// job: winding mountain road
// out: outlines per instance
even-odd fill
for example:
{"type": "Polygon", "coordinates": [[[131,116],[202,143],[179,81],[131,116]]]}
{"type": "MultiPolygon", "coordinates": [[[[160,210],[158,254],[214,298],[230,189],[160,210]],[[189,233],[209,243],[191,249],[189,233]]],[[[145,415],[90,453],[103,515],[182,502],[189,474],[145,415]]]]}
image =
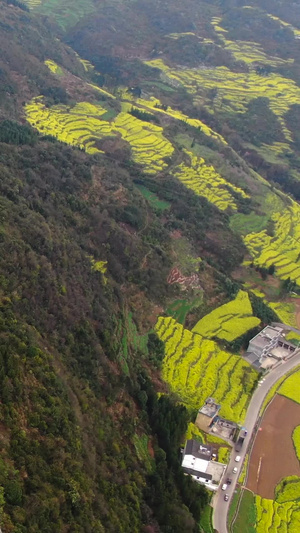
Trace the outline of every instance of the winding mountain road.
{"type": "Polygon", "coordinates": [[[215,530],[219,533],[228,533],[227,526],[227,516],[231,499],[234,493],[246,453],[252,437],[253,433],[257,431],[255,427],[257,421],[259,417],[259,413],[264,400],[270,388],[284,375],[300,364],[300,349],[298,349],[290,359],[281,363],[277,368],[271,370],[269,374],[262,378],[261,382],[255,391],[249,404],[244,425],[248,432],[241,451],[237,453],[233,448],[228,465],[224,475],[224,483],[227,477],[232,477],[232,484],[223,492],[220,487],[213,498],[213,525],[215,530]],[[224,498],[225,492],[229,495],[229,500],[225,503],[224,498]],[[240,462],[235,462],[235,458],[238,454],[241,458],[240,462]],[[233,474],[233,467],[238,467],[238,472],[233,474]]]}

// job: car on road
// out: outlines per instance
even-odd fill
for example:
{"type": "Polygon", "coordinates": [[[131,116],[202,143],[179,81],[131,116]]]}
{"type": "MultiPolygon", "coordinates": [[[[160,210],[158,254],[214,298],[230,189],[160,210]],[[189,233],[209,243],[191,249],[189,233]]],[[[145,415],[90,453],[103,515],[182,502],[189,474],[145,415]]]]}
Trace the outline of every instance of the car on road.
{"type": "Polygon", "coordinates": [[[227,488],[227,483],[224,483],[221,488],[222,490],[226,490],[227,488]]]}
{"type": "Polygon", "coordinates": [[[231,478],[227,478],[226,482],[229,486],[232,482],[232,479],[231,478]]]}
{"type": "Polygon", "coordinates": [[[235,474],[237,473],[238,469],[237,467],[234,467],[232,473],[235,474]]]}
{"type": "Polygon", "coordinates": [[[240,462],[241,456],[237,455],[235,458],[235,462],[240,462]]]}
{"type": "Polygon", "coordinates": [[[228,501],[229,497],[229,495],[227,494],[224,495],[224,500],[227,501],[228,501]]]}

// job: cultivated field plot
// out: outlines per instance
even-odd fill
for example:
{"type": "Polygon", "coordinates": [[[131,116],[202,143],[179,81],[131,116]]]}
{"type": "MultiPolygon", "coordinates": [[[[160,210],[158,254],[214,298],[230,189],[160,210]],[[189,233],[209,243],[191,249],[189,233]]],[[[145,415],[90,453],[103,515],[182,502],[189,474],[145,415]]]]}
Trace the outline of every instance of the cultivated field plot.
{"type": "Polygon", "coordinates": [[[261,426],[261,431],[258,431],[249,463],[249,471],[247,483],[247,487],[255,493],[264,498],[273,499],[275,487],[283,478],[294,475],[300,476],[300,467],[293,444],[292,436],[296,423],[300,418],[300,405],[280,395],[276,395],[274,399],[266,411],[261,426]]]}
{"type": "Polygon", "coordinates": [[[237,207],[234,196],[230,192],[230,190],[240,195],[241,197],[246,198],[247,194],[240,188],[233,185],[220,176],[216,171],[213,166],[209,166],[205,164],[205,160],[196,156],[191,152],[184,149],[185,154],[190,158],[190,166],[183,162],[175,169],[174,174],[186,187],[194,191],[197,195],[205,197],[209,201],[217,206],[221,210],[226,210],[229,206],[236,211],[237,207]]]}
{"type": "Polygon", "coordinates": [[[159,337],[165,344],[165,355],[162,372],[163,378],[169,383],[171,390],[177,393],[188,406],[195,408],[199,408],[208,396],[212,396],[222,404],[221,413],[224,417],[240,422],[244,420],[247,404],[250,397],[250,393],[257,377],[257,373],[242,358],[221,350],[216,343],[186,329],[172,318],[159,317],[155,329],[159,337]]]}
{"type": "Polygon", "coordinates": [[[95,8],[92,0],[64,0],[62,3],[58,0],[24,0],[24,2],[30,9],[34,9],[38,12],[45,15],[49,15],[56,19],[57,23],[63,28],[66,29],[76,24],[76,22],[85,16],[93,12],[95,8]]]}
{"type": "MultiPolygon", "coordinates": [[[[159,107],[161,103],[156,97],[151,97],[147,100],[140,98],[135,102],[143,107],[160,114],[166,115],[174,119],[184,122],[193,127],[201,130],[206,136],[211,137],[215,140],[220,142],[223,144],[227,144],[224,138],[219,134],[213,130],[202,121],[198,119],[192,118],[184,114],[184,113],[177,109],[176,110],[168,106],[166,110],[159,107]]],[[[126,99],[130,96],[126,93],[126,99]]],[[[160,62],[162,60],[156,60],[160,62]]]]}
{"type": "MultiPolygon", "coordinates": [[[[293,327],[297,327],[296,318],[296,308],[295,303],[291,302],[268,302],[268,305],[275,311],[281,322],[285,324],[293,327]]],[[[294,337],[298,334],[294,333],[294,337]]]]}
{"type": "Polygon", "coordinates": [[[256,233],[251,233],[244,237],[244,241],[256,265],[269,267],[274,264],[276,268],[276,274],[279,278],[284,279],[290,278],[300,285],[300,265],[299,261],[300,247],[300,206],[295,202],[288,206],[280,212],[275,212],[271,217],[274,223],[274,236],[267,235],[266,230],[256,233]]]}
{"type": "Polygon", "coordinates": [[[262,46],[258,43],[251,41],[233,41],[225,39],[225,34],[229,32],[220,26],[222,19],[218,17],[212,18],[212,24],[216,33],[223,44],[224,49],[229,51],[237,61],[242,61],[251,66],[253,63],[258,64],[260,63],[274,67],[278,67],[284,65],[291,64],[295,61],[292,59],[288,59],[286,60],[276,56],[271,56],[265,53],[262,46]]]}
{"type": "Polygon", "coordinates": [[[300,530],[300,512],[299,508],[300,486],[300,477],[295,479],[284,480],[285,486],[280,485],[279,484],[275,501],[256,496],[255,500],[256,516],[256,533],[298,533],[300,530]]]}
{"type": "Polygon", "coordinates": [[[209,338],[217,337],[230,342],[244,334],[250,329],[254,328],[260,324],[260,319],[253,316],[252,307],[249,298],[248,293],[240,290],[235,299],[230,302],[219,307],[204,317],[197,323],[193,329],[193,333],[198,333],[204,337],[209,338]]]}
{"type": "Polygon", "coordinates": [[[96,146],[96,141],[105,137],[118,135],[130,145],[135,162],[141,164],[147,173],[152,174],[160,171],[167,166],[163,158],[171,156],[174,150],[172,145],[163,135],[163,129],[159,126],[140,120],[125,112],[119,113],[115,119],[110,122],[102,118],[108,110],[99,104],[93,104],[86,102],[81,102],[70,108],[64,105],[58,105],[48,108],[44,105],[42,97],[38,97],[26,105],[26,114],[28,122],[42,133],[55,136],[61,141],[83,148],[90,154],[101,152],[96,146]]]}
{"type": "Polygon", "coordinates": [[[298,371],[293,374],[285,380],[278,391],[279,393],[280,394],[300,404],[300,371],[298,371]]]}
{"type": "Polygon", "coordinates": [[[291,133],[285,125],[283,117],[292,105],[300,103],[300,89],[293,80],[286,78],[276,73],[272,73],[265,77],[261,76],[252,70],[245,73],[233,72],[226,67],[220,67],[201,69],[182,69],[169,67],[160,59],[146,61],[148,65],[161,70],[163,79],[168,80],[171,84],[175,82],[184,86],[191,95],[193,95],[195,103],[203,104],[207,98],[207,91],[213,89],[216,95],[213,103],[215,109],[219,109],[223,112],[234,113],[245,113],[247,110],[247,106],[251,100],[262,97],[268,98],[270,108],[278,118],[287,141],[292,141],[291,133]]]}

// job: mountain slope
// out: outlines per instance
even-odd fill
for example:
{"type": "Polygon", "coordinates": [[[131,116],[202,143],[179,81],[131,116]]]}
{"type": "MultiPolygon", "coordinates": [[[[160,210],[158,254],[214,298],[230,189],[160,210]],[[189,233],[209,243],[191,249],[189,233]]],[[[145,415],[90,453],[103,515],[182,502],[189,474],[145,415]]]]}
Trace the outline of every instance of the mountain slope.
{"type": "Polygon", "coordinates": [[[1,311],[1,436],[0,501],[4,532],[92,532],[113,531],[195,532],[208,494],[181,473],[179,447],[200,400],[210,394],[223,404],[223,415],[242,419],[258,375],[238,354],[256,324],[277,318],[268,303],[279,312],[287,291],[300,285],[299,204],[297,114],[299,106],[297,8],[293,6],[294,19],[284,17],[279,3],[246,6],[232,2],[152,2],[55,2],[44,0],[24,6],[1,1],[0,116],[1,216],[0,293],[1,311]],[[202,318],[205,324],[225,303],[232,312],[233,333],[225,336],[223,323],[212,329],[216,336],[191,331],[202,318]],[[236,308],[240,293],[248,303],[246,326],[238,333],[236,308]],[[245,40],[240,31],[241,22],[246,26],[245,40]]]}

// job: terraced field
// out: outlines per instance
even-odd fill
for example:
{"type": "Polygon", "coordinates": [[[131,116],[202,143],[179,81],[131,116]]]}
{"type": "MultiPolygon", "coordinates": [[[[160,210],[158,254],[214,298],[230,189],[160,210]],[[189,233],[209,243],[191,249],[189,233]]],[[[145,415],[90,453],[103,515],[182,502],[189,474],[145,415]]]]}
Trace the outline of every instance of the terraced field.
{"type": "Polygon", "coordinates": [[[77,23],[80,19],[94,11],[93,0],[65,0],[62,2],[58,0],[24,0],[24,3],[30,8],[44,15],[49,15],[56,19],[57,23],[64,29],[71,27],[77,23]]]}
{"type": "MultiPolygon", "coordinates": [[[[268,305],[275,311],[281,322],[285,324],[293,327],[297,327],[295,309],[295,304],[291,302],[274,302],[269,302],[268,305]]],[[[291,332],[292,334],[291,339],[293,335],[295,338],[298,334],[291,332]]]]}
{"type": "MultiPolygon", "coordinates": [[[[152,97],[147,100],[140,98],[136,99],[136,103],[149,110],[154,111],[161,114],[166,115],[174,119],[179,120],[186,123],[191,126],[201,130],[206,136],[211,137],[216,140],[224,144],[228,144],[227,143],[224,138],[219,134],[213,130],[202,121],[198,119],[192,118],[184,114],[184,113],[177,109],[176,110],[169,106],[168,106],[166,110],[160,108],[161,103],[156,97],[152,97]]],[[[158,64],[163,64],[162,60],[157,60],[158,64]]],[[[123,98],[127,99],[128,97],[127,91],[123,98]]]]}
{"type": "Polygon", "coordinates": [[[184,162],[175,168],[174,175],[188,188],[192,190],[197,194],[204,197],[209,201],[217,206],[221,210],[225,210],[229,207],[235,210],[237,209],[235,198],[230,192],[230,190],[240,194],[244,199],[248,195],[240,188],[233,185],[220,176],[216,171],[213,166],[206,165],[204,159],[197,157],[191,152],[183,150],[190,160],[190,167],[184,162]]]}
{"type": "Polygon", "coordinates": [[[300,498],[300,478],[293,476],[285,479],[276,487],[276,496],[275,500],[266,499],[259,496],[255,496],[256,518],[256,529],[257,533],[297,533],[300,529],[300,512],[298,503],[300,498]]]}
{"type": "Polygon", "coordinates": [[[213,107],[223,112],[234,113],[243,113],[247,111],[247,106],[251,100],[261,97],[265,97],[269,99],[269,106],[279,120],[287,141],[292,141],[291,134],[285,125],[283,117],[292,105],[300,103],[300,89],[293,80],[284,77],[275,73],[271,73],[265,77],[258,75],[255,71],[251,70],[248,72],[233,72],[226,67],[217,67],[197,69],[181,69],[168,67],[161,58],[145,62],[148,65],[160,69],[162,78],[171,83],[177,82],[178,84],[183,85],[194,98],[195,103],[204,104],[210,102],[209,91],[213,89],[215,95],[213,99],[213,107]]]}
{"type": "Polygon", "coordinates": [[[223,48],[231,53],[237,61],[243,61],[251,67],[252,63],[258,64],[269,65],[273,67],[278,67],[284,65],[292,64],[295,60],[291,59],[285,60],[276,56],[271,56],[265,53],[261,45],[252,41],[249,42],[240,40],[236,41],[227,40],[225,37],[227,30],[221,27],[220,24],[222,20],[219,16],[212,19],[212,24],[216,33],[223,44],[223,48]]]}
{"type": "Polygon", "coordinates": [[[280,212],[275,212],[271,217],[274,223],[274,236],[268,235],[266,230],[256,233],[251,233],[244,237],[244,241],[256,265],[268,267],[275,264],[276,270],[276,275],[282,279],[290,278],[300,285],[300,265],[299,261],[300,253],[300,206],[295,202],[291,202],[291,205],[280,212]]]}
{"type": "Polygon", "coordinates": [[[120,136],[124,140],[128,142],[132,150],[132,155],[135,162],[141,164],[147,173],[152,174],[157,173],[168,165],[163,158],[171,156],[174,150],[173,146],[163,135],[163,129],[159,126],[141,121],[126,112],[122,112],[111,122],[101,118],[107,113],[107,109],[98,104],[93,104],[86,102],[80,102],[72,108],[62,105],[57,105],[47,109],[41,96],[32,100],[26,107],[27,119],[31,125],[38,129],[41,133],[53,135],[61,141],[77,146],[84,149],[91,154],[100,152],[96,145],[97,140],[110,136],[120,136]]]}
{"type": "Polygon", "coordinates": [[[241,358],[221,350],[216,343],[186,329],[172,318],[159,317],[155,329],[160,339],[164,341],[166,354],[163,363],[162,376],[169,384],[171,389],[179,395],[184,403],[193,408],[199,408],[208,396],[212,396],[222,404],[221,415],[241,423],[244,418],[248,401],[250,397],[250,392],[257,377],[257,373],[241,358]]]}
{"type": "Polygon", "coordinates": [[[260,319],[253,316],[252,307],[249,298],[248,293],[240,290],[234,300],[217,308],[207,315],[202,318],[195,326],[192,331],[201,335],[206,338],[210,338],[217,337],[230,342],[247,332],[250,329],[254,328],[260,324],[260,319]]]}

